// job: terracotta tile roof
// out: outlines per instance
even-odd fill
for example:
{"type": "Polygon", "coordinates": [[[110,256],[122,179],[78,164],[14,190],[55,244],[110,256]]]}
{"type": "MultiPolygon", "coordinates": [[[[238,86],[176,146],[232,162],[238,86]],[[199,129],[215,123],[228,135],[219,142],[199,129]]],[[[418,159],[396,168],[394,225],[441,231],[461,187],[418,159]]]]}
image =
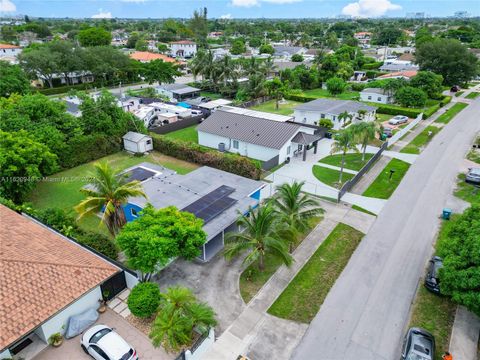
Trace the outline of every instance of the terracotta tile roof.
{"type": "Polygon", "coordinates": [[[399,77],[401,76],[410,78],[415,76],[419,72],[416,70],[406,70],[408,71],[404,71],[394,72],[380,76],[376,79],[383,79],[395,77],[399,77]]]}
{"type": "Polygon", "coordinates": [[[9,44],[0,43],[0,49],[19,49],[22,47],[18,46],[9,44]]]}
{"type": "Polygon", "coordinates": [[[130,53],[130,58],[134,59],[134,60],[147,62],[159,59],[164,61],[165,62],[176,62],[176,60],[172,58],[162,54],[160,54],[149,52],[144,52],[138,51],[131,54],[130,53]]]}
{"type": "Polygon", "coordinates": [[[119,271],[115,266],[55,232],[1,205],[0,207],[0,351],[36,327],[69,304],[119,271]]]}
{"type": "Polygon", "coordinates": [[[184,44],[191,45],[195,44],[195,42],[188,40],[181,40],[179,41],[174,41],[169,43],[172,44],[184,44]]]}

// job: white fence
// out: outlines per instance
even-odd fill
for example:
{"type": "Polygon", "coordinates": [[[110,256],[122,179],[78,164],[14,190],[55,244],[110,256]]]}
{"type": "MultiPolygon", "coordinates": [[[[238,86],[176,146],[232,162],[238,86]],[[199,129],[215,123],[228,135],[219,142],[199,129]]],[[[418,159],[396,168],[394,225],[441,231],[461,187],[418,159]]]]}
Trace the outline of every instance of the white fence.
{"type": "Polygon", "coordinates": [[[404,128],[397,132],[389,139],[388,140],[388,145],[390,146],[394,144],[401,138],[409,131],[421,121],[423,117],[423,113],[420,113],[417,117],[404,128]]]}

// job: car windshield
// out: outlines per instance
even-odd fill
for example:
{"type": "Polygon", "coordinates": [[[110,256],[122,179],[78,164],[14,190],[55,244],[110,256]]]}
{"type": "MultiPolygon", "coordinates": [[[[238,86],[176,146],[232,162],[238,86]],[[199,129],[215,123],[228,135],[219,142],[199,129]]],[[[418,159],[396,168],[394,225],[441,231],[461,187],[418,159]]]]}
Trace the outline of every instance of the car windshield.
{"type": "Polygon", "coordinates": [[[406,360],[431,360],[431,358],[425,357],[420,354],[419,354],[415,352],[410,352],[407,357],[406,360]]]}
{"type": "Polygon", "coordinates": [[[122,356],[119,360],[126,360],[131,359],[129,358],[133,355],[134,351],[133,349],[130,349],[127,353],[122,356]]]}
{"type": "Polygon", "coordinates": [[[108,328],[107,328],[100,330],[93,335],[90,339],[89,342],[94,344],[98,343],[99,340],[107,334],[111,332],[112,330],[108,328]]]}

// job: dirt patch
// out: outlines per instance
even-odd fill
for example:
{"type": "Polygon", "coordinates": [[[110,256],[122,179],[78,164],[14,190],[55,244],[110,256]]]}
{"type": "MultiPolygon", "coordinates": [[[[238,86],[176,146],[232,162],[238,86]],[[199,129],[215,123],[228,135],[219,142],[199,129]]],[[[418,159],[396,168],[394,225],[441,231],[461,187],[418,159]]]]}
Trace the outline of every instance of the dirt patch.
{"type": "Polygon", "coordinates": [[[128,322],[140,331],[146,335],[149,336],[153,322],[155,318],[154,316],[153,316],[149,318],[140,318],[133,315],[129,315],[126,319],[128,322]]]}

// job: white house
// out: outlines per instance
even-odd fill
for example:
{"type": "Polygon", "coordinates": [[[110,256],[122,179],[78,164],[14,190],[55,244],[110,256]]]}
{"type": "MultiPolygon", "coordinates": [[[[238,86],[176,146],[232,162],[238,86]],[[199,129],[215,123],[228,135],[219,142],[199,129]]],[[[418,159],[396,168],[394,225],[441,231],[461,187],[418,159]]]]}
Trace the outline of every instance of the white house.
{"type": "Polygon", "coordinates": [[[173,105],[160,102],[154,102],[148,105],[154,108],[159,115],[166,113],[177,115],[175,116],[182,118],[188,117],[192,115],[191,109],[180,106],[173,105]]]}
{"type": "Polygon", "coordinates": [[[136,109],[131,110],[131,111],[139,120],[143,121],[144,124],[147,129],[154,124],[156,117],[157,113],[155,108],[151,106],[145,105],[140,105],[140,107],[136,109]]]}
{"type": "Polygon", "coordinates": [[[305,159],[306,147],[313,144],[316,149],[316,144],[321,137],[314,134],[314,128],[305,128],[300,125],[291,122],[272,119],[277,115],[265,113],[271,116],[270,118],[261,117],[261,112],[252,111],[240,112],[245,109],[230,111],[227,107],[218,109],[197,127],[199,144],[205,146],[223,151],[235,153],[265,162],[270,168],[302,153],[305,159]]]}
{"type": "Polygon", "coordinates": [[[155,87],[157,93],[166,97],[170,99],[170,101],[175,101],[180,102],[189,99],[195,98],[200,96],[200,89],[196,88],[183,84],[177,84],[165,84],[155,87]]]}
{"type": "Polygon", "coordinates": [[[371,40],[372,34],[371,32],[358,32],[354,34],[354,38],[358,40],[359,44],[364,45],[369,45],[371,40]]]}
{"type": "Polygon", "coordinates": [[[113,298],[127,287],[131,288],[138,282],[137,277],[129,270],[108,260],[104,257],[47,227],[36,220],[17,213],[0,204],[0,242],[2,246],[0,253],[0,271],[2,280],[0,298],[1,329],[0,334],[0,359],[15,358],[31,359],[48,345],[48,338],[55,333],[65,334],[69,318],[91,309],[97,309],[102,298],[107,295],[106,300],[113,298]]]}
{"type": "Polygon", "coordinates": [[[393,96],[391,96],[388,92],[381,88],[367,88],[360,92],[360,100],[363,101],[368,102],[372,102],[384,104],[389,104],[394,102],[393,96]]]}
{"type": "Polygon", "coordinates": [[[170,43],[171,56],[175,57],[186,58],[190,58],[195,56],[197,52],[197,46],[195,42],[187,40],[183,40],[179,41],[175,41],[170,43]]]}
{"type": "Polygon", "coordinates": [[[319,125],[320,120],[324,119],[328,119],[332,121],[334,130],[338,130],[347,125],[349,120],[353,123],[361,121],[374,121],[375,119],[376,108],[359,102],[348,100],[336,100],[324,98],[320,98],[297,106],[294,110],[294,120],[296,123],[313,125],[319,125]],[[350,115],[350,119],[339,119],[340,114],[344,113],[346,112],[350,115]]]}
{"type": "Polygon", "coordinates": [[[130,131],[122,137],[125,150],[133,153],[137,153],[142,154],[149,151],[153,151],[153,142],[151,137],[147,135],[130,131]]]}
{"type": "Polygon", "coordinates": [[[20,46],[2,43],[0,43],[0,60],[8,61],[12,63],[17,63],[17,56],[22,52],[22,48],[20,46]]]}

